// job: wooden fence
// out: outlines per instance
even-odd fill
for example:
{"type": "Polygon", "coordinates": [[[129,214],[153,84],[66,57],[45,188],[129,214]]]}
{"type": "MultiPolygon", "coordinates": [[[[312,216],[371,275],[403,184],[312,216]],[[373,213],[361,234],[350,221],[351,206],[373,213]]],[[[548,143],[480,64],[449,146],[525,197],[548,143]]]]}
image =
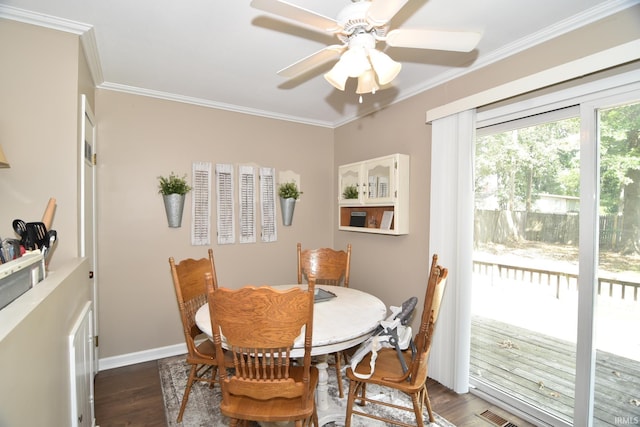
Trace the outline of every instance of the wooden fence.
{"type": "MultiPolygon", "coordinates": [[[[558,214],[520,211],[488,210],[475,210],[475,240],[482,243],[489,242],[504,243],[512,239],[515,235],[526,240],[550,243],[573,245],[577,246],[579,241],[579,215],[575,213],[558,214]]],[[[600,234],[599,239],[601,249],[615,250],[621,240],[622,224],[623,217],[616,215],[601,215],[599,223],[600,234]]]]}
{"type": "MultiPolygon", "coordinates": [[[[560,298],[560,293],[562,289],[577,289],[577,281],[578,275],[570,272],[529,268],[517,265],[476,260],[473,260],[473,269],[474,273],[484,274],[492,278],[518,280],[535,284],[545,284],[551,286],[555,286],[555,292],[556,298],[560,298]]],[[[612,298],[617,287],[620,289],[619,295],[622,299],[626,299],[628,295],[632,294],[634,301],[638,301],[640,283],[620,280],[609,277],[598,277],[598,295],[607,294],[612,298]]]]}

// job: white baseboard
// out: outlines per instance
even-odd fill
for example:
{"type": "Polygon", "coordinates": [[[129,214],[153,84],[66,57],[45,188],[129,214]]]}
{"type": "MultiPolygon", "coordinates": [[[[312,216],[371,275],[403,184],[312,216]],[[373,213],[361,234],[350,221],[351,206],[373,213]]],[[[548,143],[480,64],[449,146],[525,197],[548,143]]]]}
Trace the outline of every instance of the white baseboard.
{"type": "Polygon", "coordinates": [[[177,355],[186,354],[187,352],[186,344],[183,343],[159,348],[152,349],[116,356],[98,359],[99,371],[131,365],[177,355]]]}

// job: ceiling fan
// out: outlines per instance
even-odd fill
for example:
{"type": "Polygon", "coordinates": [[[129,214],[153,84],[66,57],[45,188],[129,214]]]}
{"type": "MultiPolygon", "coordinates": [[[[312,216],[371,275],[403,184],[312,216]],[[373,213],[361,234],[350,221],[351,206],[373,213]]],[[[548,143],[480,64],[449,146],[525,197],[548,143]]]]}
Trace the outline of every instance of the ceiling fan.
{"type": "Polygon", "coordinates": [[[389,84],[400,72],[401,64],[395,61],[376,47],[376,42],[384,42],[387,46],[409,48],[444,50],[466,52],[473,50],[479,42],[481,33],[469,31],[452,31],[429,29],[394,29],[389,31],[389,22],[409,0],[354,0],[339,12],[336,20],[281,0],[251,0],[252,7],[296,22],[314,30],[335,35],[342,44],[328,46],[278,71],[279,76],[294,78],[330,61],[339,59],[332,69],[324,75],[325,79],[336,88],[343,91],[349,77],[358,79],[357,93],[361,95],[367,93],[374,93],[382,86],[389,84]]]}

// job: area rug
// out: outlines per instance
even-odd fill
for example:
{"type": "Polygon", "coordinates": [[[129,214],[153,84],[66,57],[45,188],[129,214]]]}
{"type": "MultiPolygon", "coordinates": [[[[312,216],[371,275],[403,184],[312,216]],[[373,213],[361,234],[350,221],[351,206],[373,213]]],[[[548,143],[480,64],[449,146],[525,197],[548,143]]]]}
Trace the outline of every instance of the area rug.
{"type": "MultiPolygon", "coordinates": [[[[207,383],[197,383],[193,385],[181,424],[176,422],[189,372],[189,367],[185,361],[185,356],[175,356],[159,360],[158,363],[168,427],[220,427],[229,425],[229,419],[221,414],[219,410],[219,403],[221,396],[219,384],[210,389],[207,383]]],[[[382,408],[378,405],[365,405],[364,410],[386,415],[390,414],[408,423],[416,423],[411,413],[387,408],[382,408]]],[[[371,419],[354,416],[351,425],[355,427],[382,427],[388,424],[371,419]]],[[[342,407],[346,402],[346,397],[339,400],[335,375],[329,370],[329,397],[339,405],[342,400],[342,407]]],[[[387,398],[405,405],[410,405],[410,399],[401,393],[384,396],[387,398]]],[[[434,414],[437,422],[430,425],[434,427],[456,427],[438,415],[434,414]]],[[[367,395],[372,396],[380,394],[382,390],[367,386],[367,395]]],[[[343,389],[346,395],[348,388],[348,382],[345,380],[343,389]]],[[[325,425],[325,427],[332,427],[333,423],[325,425]]]]}

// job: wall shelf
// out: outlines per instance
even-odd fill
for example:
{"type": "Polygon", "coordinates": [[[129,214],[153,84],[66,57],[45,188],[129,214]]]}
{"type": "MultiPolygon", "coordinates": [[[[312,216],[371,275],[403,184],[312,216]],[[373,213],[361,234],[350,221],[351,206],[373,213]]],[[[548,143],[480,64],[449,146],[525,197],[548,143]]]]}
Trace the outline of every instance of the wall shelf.
{"type": "Polygon", "coordinates": [[[398,235],[409,234],[409,156],[404,154],[391,155],[340,166],[338,180],[338,195],[339,207],[338,218],[339,230],[379,234],[398,235]],[[392,221],[385,226],[385,212],[392,212],[392,221]]]}

